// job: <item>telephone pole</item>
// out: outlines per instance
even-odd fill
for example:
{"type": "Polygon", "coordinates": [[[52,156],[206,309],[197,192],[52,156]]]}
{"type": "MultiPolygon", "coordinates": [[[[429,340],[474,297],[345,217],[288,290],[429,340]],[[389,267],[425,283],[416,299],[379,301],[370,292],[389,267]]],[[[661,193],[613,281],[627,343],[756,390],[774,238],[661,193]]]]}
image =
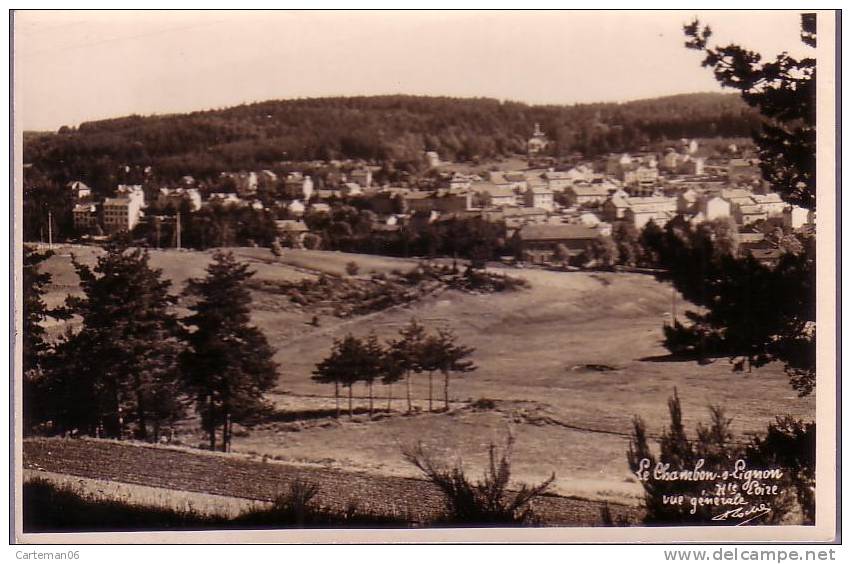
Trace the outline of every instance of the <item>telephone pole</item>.
{"type": "Polygon", "coordinates": [[[677,321],[676,314],[676,288],[672,287],[672,327],[676,322],[677,321]]]}
{"type": "Polygon", "coordinates": [[[52,249],[53,244],[52,237],[52,211],[48,209],[48,248],[52,249]]]}
{"type": "Polygon", "coordinates": [[[180,212],[177,212],[176,217],[176,247],[179,251],[181,248],[181,229],[180,212]]]}

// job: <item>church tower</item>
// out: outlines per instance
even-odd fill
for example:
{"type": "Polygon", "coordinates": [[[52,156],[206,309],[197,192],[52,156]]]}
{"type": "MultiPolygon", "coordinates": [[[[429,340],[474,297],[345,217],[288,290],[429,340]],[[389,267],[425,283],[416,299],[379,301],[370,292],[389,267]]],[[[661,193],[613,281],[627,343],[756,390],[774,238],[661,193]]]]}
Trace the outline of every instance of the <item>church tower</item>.
{"type": "Polygon", "coordinates": [[[530,157],[542,153],[547,147],[549,143],[545,133],[541,129],[539,123],[535,123],[532,137],[527,142],[527,152],[530,157]]]}

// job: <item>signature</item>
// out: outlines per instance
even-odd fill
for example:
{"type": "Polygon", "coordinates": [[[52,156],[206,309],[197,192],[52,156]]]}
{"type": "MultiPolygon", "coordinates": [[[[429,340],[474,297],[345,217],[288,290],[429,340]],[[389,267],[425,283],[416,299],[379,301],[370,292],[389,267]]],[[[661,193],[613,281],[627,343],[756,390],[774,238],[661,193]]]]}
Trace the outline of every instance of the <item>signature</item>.
{"type": "Polygon", "coordinates": [[[725,521],[729,519],[744,519],[735,525],[740,526],[760,517],[766,515],[771,512],[771,508],[762,503],[758,505],[745,507],[737,507],[724,512],[712,517],[712,521],[725,521]]]}

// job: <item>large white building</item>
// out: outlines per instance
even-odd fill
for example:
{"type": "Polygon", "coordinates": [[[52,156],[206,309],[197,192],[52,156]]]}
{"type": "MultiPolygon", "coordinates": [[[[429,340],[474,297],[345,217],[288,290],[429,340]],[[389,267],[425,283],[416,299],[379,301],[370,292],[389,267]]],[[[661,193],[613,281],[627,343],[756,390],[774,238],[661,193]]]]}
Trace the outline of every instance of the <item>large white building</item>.
{"type": "Polygon", "coordinates": [[[105,198],[103,205],[103,218],[104,230],[109,234],[132,230],[138,223],[142,214],[142,200],[134,197],[126,197],[105,198]]]}
{"type": "Polygon", "coordinates": [[[116,197],[105,199],[103,205],[103,222],[104,230],[109,234],[132,230],[138,223],[142,215],[142,210],[145,205],[144,192],[141,186],[135,185],[119,185],[116,191],[116,197]]]}

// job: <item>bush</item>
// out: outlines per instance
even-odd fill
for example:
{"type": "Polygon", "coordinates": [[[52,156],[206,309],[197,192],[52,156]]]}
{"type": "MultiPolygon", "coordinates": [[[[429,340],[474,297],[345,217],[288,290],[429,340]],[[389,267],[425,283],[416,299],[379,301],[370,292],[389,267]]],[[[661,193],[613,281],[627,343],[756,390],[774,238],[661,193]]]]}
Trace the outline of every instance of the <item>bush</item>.
{"type": "Polygon", "coordinates": [[[312,250],[316,250],[321,248],[322,244],[322,240],[320,236],[316,234],[312,233],[306,233],[303,239],[303,245],[305,249],[312,250]]]}
{"type": "Polygon", "coordinates": [[[496,403],[493,399],[487,398],[480,398],[470,405],[477,410],[490,410],[495,409],[496,403]]]}
{"type": "Polygon", "coordinates": [[[535,486],[520,484],[518,490],[512,491],[508,489],[511,474],[510,465],[510,456],[514,441],[513,437],[509,437],[504,450],[499,455],[494,444],[489,445],[489,465],[482,479],[474,483],[465,473],[460,462],[453,468],[444,467],[436,463],[423,449],[421,443],[403,451],[405,458],[422,472],[445,495],[445,512],[442,520],[448,524],[483,525],[510,524],[537,524],[541,521],[534,513],[532,505],[534,499],[546,493],[555,479],[555,475],[535,486]]]}
{"type": "Polygon", "coordinates": [[[755,439],[749,444],[735,441],[729,427],[731,422],[720,407],[710,407],[711,421],[710,426],[698,425],[695,439],[689,439],[683,426],[680,400],[676,392],[668,401],[671,424],[658,439],[659,453],[658,460],[649,447],[646,427],[642,419],[636,416],[628,454],[629,467],[639,478],[644,489],[645,523],[655,525],[775,525],[785,520],[794,509],[796,488],[799,499],[806,498],[806,488],[796,487],[807,483],[808,462],[800,462],[799,456],[809,440],[805,427],[793,426],[769,428],[769,435],[764,439],[755,439]],[[660,464],[667,465],[670,472],[698,469],[719,474],[734,470],[738,461],[744,461],[747,470],[768,470],[779,468],[783,470],[781,478],[764,480],[765,486],[777,485],[779,491],[775,494],[758,490],[746,491],[740,478],[696,478],[692,480],[668,480],[654,476],[653,470],[660,464]],[[724,483],[731,484],[736,490],[729,489],[722,497],[733,498],[737,492],[742,495],[741,504],[700,504],[699,501],[718,496],[717,486],[724,483]],[[733,514],[727,519],[712,519],[739,506],[743,514],[733,514]],[[761,511],[744,514],[747,510],[762,505],[771,510],[766,513],[761,511]],[[679,504],[675,501],[680,495],[684,499],[679,504]]]}
{"type": "Polygon", "coordinates": [[[282,524],[291,524],[297,526],[304,526],[314,515],[313,501],[318,493],[318,487],[304,480],[296,479],[291,482],[288,492],[276,496],[271,509],[252,513],[255,519],[262,516],[261,520],[282,524]]]}
{"type": "Polygon", "coordinates": [[[345,266],[346,273],[351,276],[357,275],[359,271],[359,265],[354,261],[349,261],[345,266]]]}
{"type": "Polygon", "coordinates": [[[724,355],[726,352],[721,335],[716,331],[709,328],[703,323],[693,323],[687,326],[674,319],[672,325],[665,324],[663,328],[664,338],[664,346],[673,354],[693,357],[701,359],[711,356],[724,355]]]}
{"type": "Polygon", "coordinates": [[[781,466],[789,471],[791,482],[796,492],[796,498],[804,516],[804,524],[811,525],[815,523],[815,473],[816,451],[816,422],[806,423],[788,416],[776,418],[776,421],[769,426],[765,437],[755,437],[747,450],[748,459],[765,466],[781,466]]]}

